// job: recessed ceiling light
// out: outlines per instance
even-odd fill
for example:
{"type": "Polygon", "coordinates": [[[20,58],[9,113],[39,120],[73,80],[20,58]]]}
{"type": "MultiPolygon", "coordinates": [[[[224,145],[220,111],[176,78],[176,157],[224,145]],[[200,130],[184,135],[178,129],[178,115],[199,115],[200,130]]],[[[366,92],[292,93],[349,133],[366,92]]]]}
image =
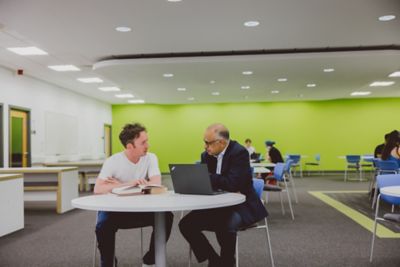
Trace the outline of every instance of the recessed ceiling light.
{"type": "Polygon", "coordinates": [[[289,79],[285,78],[278,78],[277,81],[280,82],[285,82],[289,79]]]}
{"type": "Polygon", "coordinates": [[[215,84],[217,82],[215,80],[211,80],[210,83],[211,84],[215,84]]]}
{"type": "Polygon", "coordinates": [[[400,77],[400,71],[396,71],[396,72],[391,73],[388,77],[400,77]]]}
{"type": "Polygon", "coordinates": [[[86,78],[78,78],[77,80],[83,83],[102,83],[103,81],[102,79],[95,77],[90,77],[86,78]]]}
{"type": "Polygon", "coordinates": [[[220,92],[212,92],[211,94],[215,96],[219,96],[220,94],[220,92]]]}
{"type": "Polygon", "coordinates": [[[327,68],[323,69],[323,71],[328,73],[329,72],[333,72],[336,70],[333,68],[327,68]]]}
{"type": "Polygon", "coordinates": [[[77,67],[73,65],[52,65],[47,67],[53,70],[61,72],[68,71],[79,71],[81,70],[77,67]]]}
{"type": "Polygon", "coordinates": [[[371,94],[371,92],[367,91],[354,91],[356,92],[352,92],[351,95],[352,96],[363,96],[371,94]]]}
{"type": "Polygon", "coordinates": [[[193,97],[190,97],[186,100],[192,101],[196,98],[193,97]]]}
{"type": "Polygon", "coordinates": [[[136,99],[134,100],[130,100],[126,101],[129,103],[136,104],[142,104],[146,102],[142,99],[136,99]]]}
{"type": "Polygon", "coordinates": [[[250,86],[241,86],[241,89],[245,90],[250,89],[250,86]]]}
{"type": "Polygon", "coordinates": [[[368,86],[373,87],[379,87],[390,86],[394,84],[396,82],[392,81],[376,81],[372,83],[368,86]]]}
{"type": "Polygon", "coordinates": [[[166,73],[162,75],[164,76],[162,77],[169,78],[175,76],[171,73],[166,73]]]}
{"type": "Polygon", "coordinates": [[[245,75],[251,75],[254,73],[251,71],[243,71],[242,74],[245,75]]]}
{"type": "Polygon", "coordinates": [[[105,92],[118,91],[120,91],[120,88],[116,87],[99,87],[98,89],[105,92]]]}
{"type": "Polygon", "coordinates": [[[246,21],[245,23],[244,21],[244,26],[249,27],[255,27],[259,25],[260,23],[257,21],[246,21]]]}
{"type": "Polygon", "coordinates": [[[169,2],[181,2],[183,0],[166,0],[169,2]]]}
{"type": "Polygon", "coordinates": [[[7,50],[8,50],[19,55],[47,55],[48,53],[36,47],[15,47],[11,48],[7,48],[7,50]]]}
{"type": "Polygon", "coordinates": [[[124,26],[119,26],[115,28],[116,31],[121,32],[130,32],[132,29],[130,27],[124,26]]]}
{"type": "Polygon", "coordinates": [[[116,94],[115,97],[120,98],[133,98],[134,96],[134,95],[127,93],[129,94],[116,94]]]}
{"type": "Polygon", "coordinates": [[[177,88],[177,91],[186,91],[186,88],[177,88]]]}
{"type": "Polygon", "coordinates": [[[379,21],[389,21],[394,19],[397,17],[394,15],[384,15],[379,17],[379,21]]]}
{"type": "Polygon", "coordinates": [[[306,86],[311,88],[312,87],[316,87],[316,84],[310,83],[311,84],[307,84],[306,86]]]}
{"type": "Polygon", "coordinates": [[[278,94],[280,92],[278,90],[274,90],[270,92],[273,94],[278,94]]]}

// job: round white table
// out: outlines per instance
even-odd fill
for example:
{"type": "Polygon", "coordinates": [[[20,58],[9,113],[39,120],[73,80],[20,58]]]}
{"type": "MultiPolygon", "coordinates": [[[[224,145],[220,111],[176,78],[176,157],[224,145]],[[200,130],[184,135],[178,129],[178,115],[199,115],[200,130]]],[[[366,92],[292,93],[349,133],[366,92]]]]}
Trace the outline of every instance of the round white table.
{"type": "Polygon", "coordinates": [[[264,167],[254,167],[254,173],[269,173],[272,172],[268,169],[264,167]]]}
{"type": "Polygon", "coordinates": [[[251,167],[275,167],[276,164],[275,163],[267,162],[259,162],[257,163],[250,163],[251,167]]]}
{"type": "Polygon", "coordinates": [[[197,210],[215,208],[237,205],[245,201],[245,196],[237,193],[226,193],[215,195],[192,195],[176,194],[170,191],[163,194],[127,196],[118,196],[114,194],[94,195],[74,199],[71,201],[73,207],[87,210],[125,212],[155,212],[155,245],[156,255],[155,259],[157,267],[166,267],[166,261],[165,213],[166,211],[197,210]]]}
{"type": "Polygon", "coordinates": [[[384,187],[380,188],[380,193],[386,195],[396,197],[400,197],[400,186],[386,186],[388,187],[384,187]]]}

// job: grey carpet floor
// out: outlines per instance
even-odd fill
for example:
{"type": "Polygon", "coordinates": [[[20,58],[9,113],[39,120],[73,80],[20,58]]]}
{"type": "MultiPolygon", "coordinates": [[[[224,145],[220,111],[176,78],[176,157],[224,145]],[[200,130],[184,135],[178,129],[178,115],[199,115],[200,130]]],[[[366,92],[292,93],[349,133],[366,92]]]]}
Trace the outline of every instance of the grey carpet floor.
{"type": "MultiPolygon", "coordinates": [[[[311,190],[367,190],[369,184],[365,182],[350,182],[344,183],[342,176],[326,176],[299,179],[295,179],[300,203],[294,205],[295,215],[295,221],[291,220],[286,204],[286,215],[282,216],[278,195],[271,195],[266,207],[270,213],[269,222],[273,252],[276,266],[400,266],[400,239],[377,239],[373,264],[368,263],[371,238],[371,233],[339,212],[307,193],[311,190]]],[[[94,243],[94,234],[95,212],[80,210],[74,210],[58,216],[52,209],[34,207],[30,207],[25,210],[25,225],[24,229],[0,238],[0,266],[52,266],[91,266],[94,243]]],[[[270,266],[265,250],[265,233],[263,229],[252,229],[239,234],[240,265],[244,267],[270,266]]],[[[119,262],[119,266],[141,266],[140,251],[140,230],[136,229],[118,231],[116,249],[119,262]]],[[[175,213],[173,232],[167,246],[167,258],[168,266],[187,266],[188,260],[188,246],[176,227],[181,213],[175,213]]],[[[147,249],[151,228],[144,228],[145,245],[147,249]]],[[[218,247],[213,234],[207,233],[214,245],[218,247]]],[[[201,264],[193,262],[192,266],[207,266],[205,263],[201,264]]],[[[163,180],[170,185],[170,180],[167,175],[163,180]]],[[[356,201],[367,201],[369,200],[360,198],[356,201]]]]}

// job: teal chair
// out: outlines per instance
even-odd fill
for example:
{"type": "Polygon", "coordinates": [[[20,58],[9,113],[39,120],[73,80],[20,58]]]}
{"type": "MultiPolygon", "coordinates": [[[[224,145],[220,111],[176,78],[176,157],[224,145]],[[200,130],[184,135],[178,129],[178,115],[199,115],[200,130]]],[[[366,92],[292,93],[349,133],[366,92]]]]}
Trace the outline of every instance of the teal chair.
{"type": "Polygon", "coordinates": [[[323,171],[321,171],[321,159],[320,154],[316,154],[314,158],[314,161],[306,162],[305,163],[305,171],[306,169],[309,177],[310,175],[310,167],[315,168],[313,167],[317,167],[319,170],[319,174],[322,174],[323,176],[323,171]]]}

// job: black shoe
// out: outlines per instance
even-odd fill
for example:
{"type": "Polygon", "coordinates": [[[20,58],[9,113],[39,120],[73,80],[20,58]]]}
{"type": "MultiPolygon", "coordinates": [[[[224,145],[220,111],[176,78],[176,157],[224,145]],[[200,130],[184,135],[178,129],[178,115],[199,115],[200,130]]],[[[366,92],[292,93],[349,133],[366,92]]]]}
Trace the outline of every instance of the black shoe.
{"type": "Polygon", "coordinates": [[[221,262],[220,257],[213,257],[209,259],[208,262],[208,267],[221,267],[221,262]]]}
{"type": "Polygon", "coordinates": [[[117,257],[114,257],[114,267],[117,267],[118,263],[117,257]]]}

